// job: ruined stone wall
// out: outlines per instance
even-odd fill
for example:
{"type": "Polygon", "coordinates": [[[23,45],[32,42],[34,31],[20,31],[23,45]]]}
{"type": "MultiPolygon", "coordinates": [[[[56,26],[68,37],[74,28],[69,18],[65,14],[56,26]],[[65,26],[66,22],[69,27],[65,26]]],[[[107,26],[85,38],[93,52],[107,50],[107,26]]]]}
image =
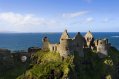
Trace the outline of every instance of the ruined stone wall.
{"type": "Polygon", "coordinates": [[[75,51],[79,53],[79,56],[83,57],[84,55],[83,51],[84,41],[83,37],[81,35],[74,38],[76,39],[73,40],[74,44],[74,48],[75,46],[74,51],[75,51]]]}
{"type": "Polygon", "coordinates": [[[61,56],[66,57],[69,53],[70,55],[70,47],[72,43],[72,39],[62,39],[60,42],[59,46],[58,51],[59,52],[61,56]]]}
{"type": "Polygon", "coordinates": [[[49,50],[53,52],[58,52],[58,44],[49,44],[49,50]]]}
{"type": "Polygon", "coordinates": [[[86,41],[87,47],[91,48],[93,41],[94,43],[94,38],[91,32],[89,30],[89,33],[88,31],[84,37],[86,41]]]}
{"type": "Polygon", "coordinates": [[[108,40],[106,39],[99,39],[101,40],[97,40],[97,52],[107,56],[108,54],[108,40]]]}

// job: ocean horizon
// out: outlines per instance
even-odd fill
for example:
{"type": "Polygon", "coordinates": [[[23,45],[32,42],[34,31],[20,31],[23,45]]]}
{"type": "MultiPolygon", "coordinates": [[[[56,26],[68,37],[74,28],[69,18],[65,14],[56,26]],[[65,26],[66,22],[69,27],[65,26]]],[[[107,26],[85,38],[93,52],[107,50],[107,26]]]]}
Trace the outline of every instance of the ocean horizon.
{"type": "MultiPolygon", "coordinates": [[[[42,45],[42,38],[46,36],[48,37],[50,42],[53,43],[58,43],[61,35],[63,33],[59,32],[41,32],[43,33],[39,32],[41,33],[0,33],[0,48],[3,48],[8,49],[12,51],[16,51],[21,50],[28,51],[26,50],[30,47],[41,47],[42,45]]],[[[92,32],[92,35],[93,33],[95,39],[108,38],[109,42],[110,44],[111,42],[111,45],[115,47],[119,50],[119,41],[118,43],[119,37],[119,32],[92,32]]],[[[76,34],[77,32],[69,32],[69,35],[72,39],[76,34]]],[[[81,33],[83,37],[86,33],[87,32],[81,32],[81,33]]]]}

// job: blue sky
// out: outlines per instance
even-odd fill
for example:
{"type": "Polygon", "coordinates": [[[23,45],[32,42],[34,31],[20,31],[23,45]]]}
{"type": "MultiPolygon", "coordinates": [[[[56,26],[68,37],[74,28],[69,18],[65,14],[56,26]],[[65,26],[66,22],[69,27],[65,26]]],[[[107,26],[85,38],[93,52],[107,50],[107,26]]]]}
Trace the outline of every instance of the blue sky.
{"type": "Polygon", "coordinates": [[[89,30],[93,31],[94,32],[118,32],[119,26],[119,0],[0,0],[0,32],[61,32],[65,29],[68,29],[68,31],[73,32],[77,32],[77,31],[81,32],[85,32],[89,30]]]}

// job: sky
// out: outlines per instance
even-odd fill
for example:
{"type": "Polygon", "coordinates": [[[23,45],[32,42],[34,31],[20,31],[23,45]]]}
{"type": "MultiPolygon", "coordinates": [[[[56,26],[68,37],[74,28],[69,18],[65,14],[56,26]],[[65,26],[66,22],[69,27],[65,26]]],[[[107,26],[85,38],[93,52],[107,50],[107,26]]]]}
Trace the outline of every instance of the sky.
{"type": "Polygon", "coordinates": [[[86,32],[90,30],[90,31],[95,32],[119,32],[119,0],[0,0],[0,32],[21,32],[25,33],[30,32],[61,32],[65,30],[63,29],[67,29],[70,32],[86,32]]]}

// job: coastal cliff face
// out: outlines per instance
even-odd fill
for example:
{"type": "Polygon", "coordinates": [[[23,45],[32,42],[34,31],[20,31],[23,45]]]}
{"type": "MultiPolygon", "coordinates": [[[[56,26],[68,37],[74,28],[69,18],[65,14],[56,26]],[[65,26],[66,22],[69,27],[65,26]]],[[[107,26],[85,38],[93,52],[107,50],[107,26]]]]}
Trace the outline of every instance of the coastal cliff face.
{"type": "Polygon", "coordinates": [[[108,56],[102,58],[101,59],[97,53],[90,50],[86,51],[85,56],[80,58],[77,52],[72,53],[72,55],[70,55],[66,58],[62,58],[59,53],[55,52],[44,51],[40,51],[31,56],[31,63],[29,67],[25,73],[18,77],[16,78],[19,79],[67,79],[65,78],[74,79],[119,79],[119,52],[116,48],[112,47],[110,47],[108,54],[108,56]]]}

